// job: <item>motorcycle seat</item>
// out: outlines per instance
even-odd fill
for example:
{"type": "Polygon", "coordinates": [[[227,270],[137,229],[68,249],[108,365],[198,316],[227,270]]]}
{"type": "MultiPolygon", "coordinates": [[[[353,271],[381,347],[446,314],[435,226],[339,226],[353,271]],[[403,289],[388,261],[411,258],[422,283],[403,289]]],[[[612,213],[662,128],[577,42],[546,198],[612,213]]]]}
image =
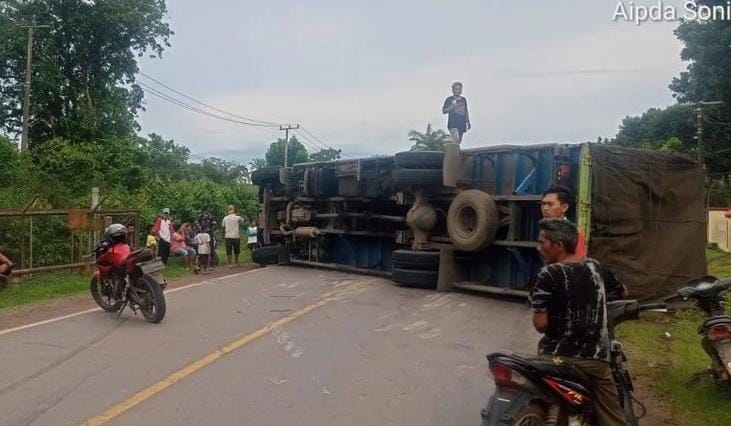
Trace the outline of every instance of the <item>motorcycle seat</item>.
{"type": "Polygon", "coordinates": [[[154,251],[147,249],[138,250],[133,252],[128,255],[126,260],[135,263],[143,262],[147,261],[154,260],[156,256],[154,251]]]}
{"type": "Polygon", "coordinates": [[[588,376],[570,362],[571,358],[547,355],[521,354],[517,353],[515,354],[500,354],[495,358],[506,358],[525,369],[538,371],[543,375],[554,376],[574,382],[586,387],[589,383],[588,376]]]}

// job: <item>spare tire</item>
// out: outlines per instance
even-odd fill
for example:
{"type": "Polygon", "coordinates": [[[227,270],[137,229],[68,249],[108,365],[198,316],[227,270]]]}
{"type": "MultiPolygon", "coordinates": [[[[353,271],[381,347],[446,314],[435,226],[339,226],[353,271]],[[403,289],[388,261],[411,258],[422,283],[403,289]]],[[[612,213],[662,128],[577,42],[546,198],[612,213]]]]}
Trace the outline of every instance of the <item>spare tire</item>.
{"type": "Polygon", "coordinates": [[[252,261],[260,265],[266,265],[277,264],[279,263],[280,255],[284,248],[278,245],[273,246],[269,246],[261,247],[255,249],[252,254],[252,261]]]}
{"type": "Polygon", "coordinates": [[[395,164],[397,168],[412,168],[441,169],[443,164],[444,156],[444,152],[438,151],[407,151],[405,152],[400,152],[395,155],[395,164]]]}
{"type": "Polygon", "coordinates": [[[436,289],[437,285],[438,275],[438,271],[427,271],[407,269],[401,269],[393,268],[391,279],[398,285],[421,288],[436,289]]]}
{"type": "Polygon", "coordinates": [[[268,166],[256,170],[251,173],[251,178],[252,184],[259,186],[271,183],[280,183],[279,172],[280,166],[268,166]]]}
{"type": "Polygon", "coordinates": [[[433,271],[437,271],[439,267],[440,252],[434,251],[423,251],[401,250],[394,251],[392,256],[394,268],[401,269],[412,269],[433,271]]]}
{"type": "Polygon", "coordinates": [[[442,169],[396,169],[393,174],[393,183],[397,188],[402,189],[409,187],[442,187],[442,169]]]}
{"type": "Polygon", "coordinates": [[[447,225],[450,238],[454,247],[463,251],[477,251],[487,246],[494,240],[499,224],[497,207],[493,198],[488,194],[479,190],[466,190],[459,193],[450,204],[447,217],[447,225]]]}

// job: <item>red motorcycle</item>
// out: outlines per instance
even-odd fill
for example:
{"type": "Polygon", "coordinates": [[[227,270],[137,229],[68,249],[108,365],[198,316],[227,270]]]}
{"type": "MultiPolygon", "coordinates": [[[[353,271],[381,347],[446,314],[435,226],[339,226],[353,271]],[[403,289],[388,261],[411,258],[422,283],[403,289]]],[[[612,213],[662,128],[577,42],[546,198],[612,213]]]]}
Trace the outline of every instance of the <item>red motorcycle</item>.
{"type": "Polygon", "coordinates": [[[129,306],[136,315],[138,309],[147,321],[153,323],[159,323],[164,318],[166,311],[166,304],[163,292],[166,283],[160,272],[164,267],[163,263],[156,259],[156,255],[152,250],[146,249],[132,252],[130,247],[127,243],[127,230],[125,226],[120,224],[114,224],[109,226],[105,232],[105,239],[97,245],[94,251],[97,270],[92,276],[90,286],[92,296],[97,304],[106,311],[122,313],[125,307],[129,306]]]}

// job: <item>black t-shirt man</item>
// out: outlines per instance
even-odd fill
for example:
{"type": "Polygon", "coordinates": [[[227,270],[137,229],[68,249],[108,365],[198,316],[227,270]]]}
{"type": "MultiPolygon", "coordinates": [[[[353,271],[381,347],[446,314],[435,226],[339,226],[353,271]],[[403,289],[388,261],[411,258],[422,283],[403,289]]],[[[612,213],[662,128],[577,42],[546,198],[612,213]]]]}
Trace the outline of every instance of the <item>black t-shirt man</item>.
{"type": "Polygon", "coordinates": [[[627,290],[594,259],[577,257],[575,252],[578,235],[576,225],[564,219],[543,219],[539,223],[540,230],[537,247],[539,254],[546,264],[536,275],[531,295],[531,304],[534,311],[533,324],[538,332],[545,334],[539,343],[538,353],[552,358],[553,362],[569,362],[587,375],[594,405],[596,422],[600,426],[627,425],[620,405],[617,387],[610,366],[610,340],[608,330],[606,301],[618,297],[627,297],[627,290]]]}
{"type": "Polygon", "coordinates": [[[548,312],[548,328],[539,343],[539,354],[556,355],[571,358],[593,359],[609,362],[610,341],[607,328],[606,301],[618,298],[623,290],[622,285],[594,259],[587,258],[580,262],[556,263],[544,266],[537,274],[531,296],[531,304],[534,312],[548,312]]]}

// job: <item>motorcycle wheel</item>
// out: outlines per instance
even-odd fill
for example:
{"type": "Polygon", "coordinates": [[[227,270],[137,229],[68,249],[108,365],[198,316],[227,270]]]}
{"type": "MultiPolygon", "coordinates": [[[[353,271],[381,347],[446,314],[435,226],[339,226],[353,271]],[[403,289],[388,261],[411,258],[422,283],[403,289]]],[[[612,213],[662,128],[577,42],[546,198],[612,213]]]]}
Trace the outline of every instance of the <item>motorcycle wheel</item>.
{"type": "Polygon", "coordinates": [[[546,416],[545,410],[539,405],[531,403],[519,411],[515,418],[514,426],[542,426],[545,424],[546,416]]]}
{"type": "Polygon", "coordinates": [[[151,323],[160,323],[166,314],[166,303],[162,289],[156,280],[148,276],[143,276],[131,287],[131,291],[135,292],[134,298],[139,306],[140,310],[147,321],[151,323]]]}
{"type": "Polygon", "coordinates": [[[101,288],[104,286],[108,287],[104,283],[100,283],[96,277],[92,277],[90,284],[90,291],[95,302],[104,310],[110,312],[115,312],[119,310],[122,305],[122,301],[112,296],[113,289],[109,288],[101,288]]]}

